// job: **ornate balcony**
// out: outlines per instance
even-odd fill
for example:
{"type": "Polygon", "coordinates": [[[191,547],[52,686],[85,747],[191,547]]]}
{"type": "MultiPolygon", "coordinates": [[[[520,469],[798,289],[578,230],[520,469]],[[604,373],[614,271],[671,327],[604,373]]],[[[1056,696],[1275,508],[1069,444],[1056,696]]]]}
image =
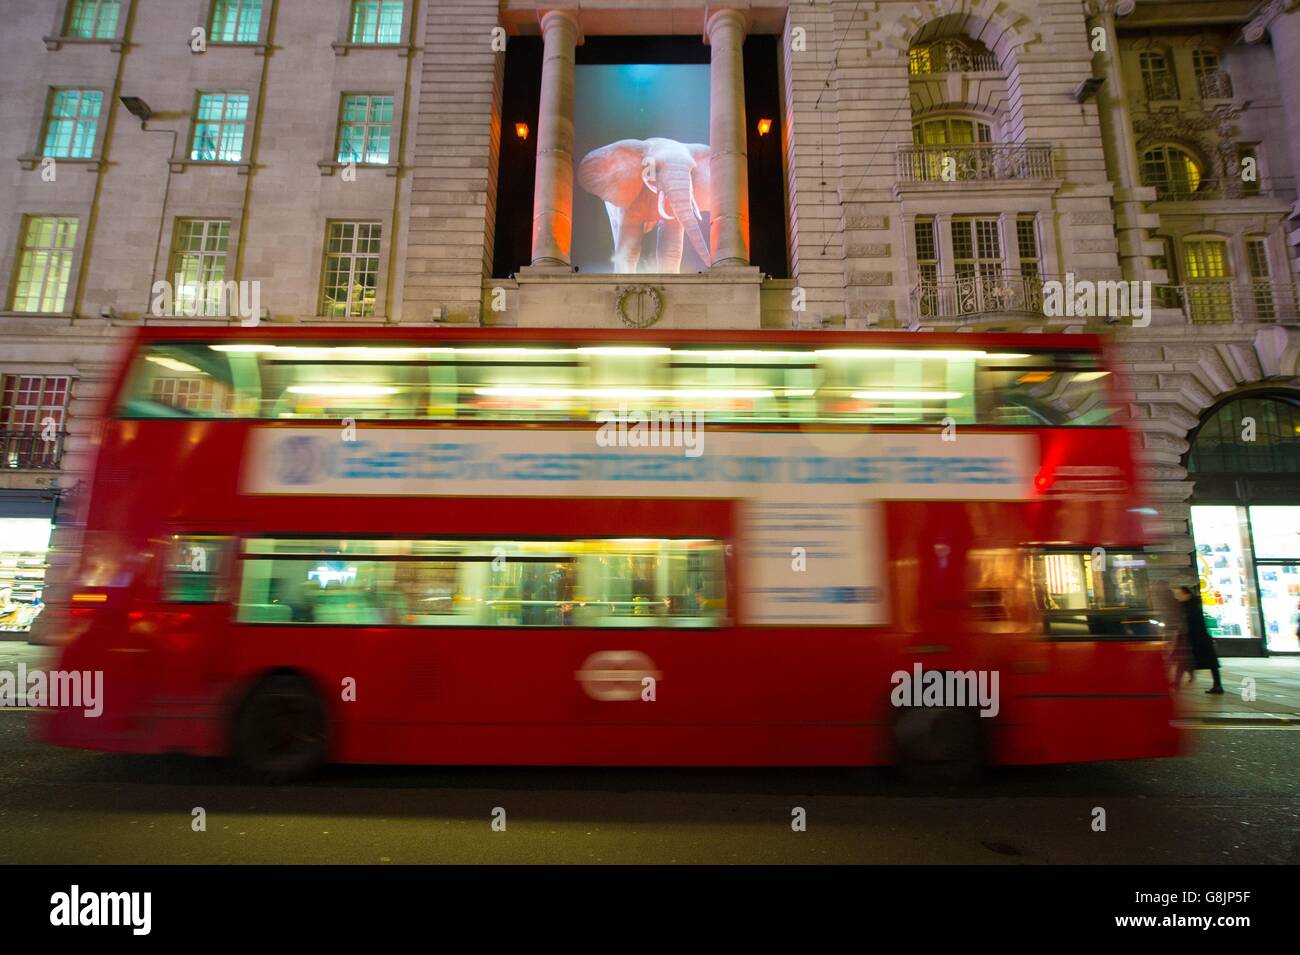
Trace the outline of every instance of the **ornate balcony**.
{"type": "Polygon", "coordinates": [[[1225,72],[1221,70],[1214,70],[1198,74],[1198,87],[1201,99],[1233,99],[1233,88],[1231,77],[1225,72]]]}
{"type": "Polygon", "coordinates": [[[977,47],[964,39],[945,39],[920,47],[914,47],[909,52],[909,71],[911,75],[923,75],[971,72],[997,72],[1001,68],[995,56],[981,47],[977,47]]]}
{"type": "Polygon", "coordinates": [[[938,320],[959,323],[993,315],[1035,317],[1043,317],[1044,283],[1051,277],[1014,273],[961,278],[919,283],[911,290],[913,324],[922,324],[938,320]]]}
{"type": "Polygon", "coordinates": [[[1018,180],[1047,180],[1055,178],[1051,146],[1047,144],[947,144],[899,147],[897,157],[897,177],[900,182],[955,182],[1018,180]]]}
{"type": "Polygon", "coordinates": [[[1296,286],[1292,282],[1271,280],[1235,281],[1224,279],[1177,286],[1162,286],[1157,288],[1157,299],[1162,306],[1180,308],[1188,321],[1194,324],[1253,323],[1278,324],[1300,324],[1296,286]]]}
{"type": "Polygon", "coordinates": [[[21,470],[53,470],[59,467],[64,444],[65,433],[60,432],[51,440],[45,440],[41,430],[16,431],[0,432],[0,467],[21,470]]]}
{"type": "Polygon", "coordinates": [[[1202,179],[1194,186],[1186,182],[1170,182],[1153,184],[1157,195],[1157,201],[1178,201],[1231,200],[1262,196],[1286,196],[1294,192],[1296,180],[1286,177],[1247,182],[1238,178],[1220,179],[1202,179]]]}

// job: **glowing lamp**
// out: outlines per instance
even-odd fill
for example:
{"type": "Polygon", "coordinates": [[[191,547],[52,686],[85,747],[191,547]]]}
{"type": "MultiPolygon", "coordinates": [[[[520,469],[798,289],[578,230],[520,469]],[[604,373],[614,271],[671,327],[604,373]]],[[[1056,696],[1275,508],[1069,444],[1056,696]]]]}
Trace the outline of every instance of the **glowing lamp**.
{"type": "Polygon", "coordinates": [[[770,132],[772,124],[772,120],[767,118],[763,118],[758,121],[757,128],[760,136],[766,135],[770,132]]]}
{"type": "Polygon", "coordinates": [[[529,124],[522,122],[517,122],[515,125],[515,130],[517,138],[522,142],[527,140],[529,133],[529,124]]]}

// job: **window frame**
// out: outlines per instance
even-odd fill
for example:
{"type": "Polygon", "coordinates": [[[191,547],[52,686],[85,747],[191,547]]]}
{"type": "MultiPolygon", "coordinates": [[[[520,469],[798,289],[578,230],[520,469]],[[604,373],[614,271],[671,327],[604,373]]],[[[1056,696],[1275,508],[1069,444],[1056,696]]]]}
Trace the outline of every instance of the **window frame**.
{"type": "Polygon", "coordinates": [[[382,168],[394,166],[394,151],[397,146],[397,138],[393,135],[398,115],[399,102],[396,93],[377,91],[368,92],[358,91],[345,91],[340,94],[334,144],[331,158],[334,165],[341,168],[354,163],[359,168],[382,168]],[[364,158],[372,129],[387,127],[388,134],[387,153],[384,162],[369,162],[362,159],[344,159],[341,154],[344,125],[362,129],[362,154],[364,158]],[[365,97],[367,119],[358,122],[345,122],[345,112],[348,99],[365,97]],[[377,123],[369,119],[376,99],[385,99],[389,101],[389,118],[387,123],[377,123]]]}
{"type": "MultiPolygon", "coordinates": [[[[383,320],[386,313],[386,292],[388,262],[386,254],[385,225],[381,219],[361,219],[349,217],[331,217],[326,220],[320,258],[321,266],[317,298],[317,318],[322,321],[370,321],[383,320]],[[351,289],[355,286],[355,282],[349,281],[348,307],[344,315],[329,314],[326,310],[326,292],[329,269],[329,258],[332,254],[330,248],[332,229],[335,225],[373,226],[379,229],[379,250],[373,254],[376,261],[375,304],[371,314],[351,315],[351,289]]],[[[354,250],[347,255],[353,264],[361,256],[370,257],[371,253],[358,253],[354,250]]],[[[349,269],[350,279],[356,275],[354,264],[349,269]]],[[[354,249],[358,236],[354,233],[353,237],[354,249]]]]}
{"type": "Polygon", "coordinates": [[[1051,610],[1041,605],[1045,590],[1041,592],[1034,562],[1046,556],[1065,556],[1078,555],[1086,561],[1092,557],[1093,548],[1082,546],[1050,546],[1038,544],[1026,547],[1026,568],[1035,623],[1034,633],[1047,643],[1114,642],[1137,643],[1163,642],[1168,639],[1168,630],[1155,623],[1151,633],[1053,633],[1051,629],[1052,614],[1082,616],[1089,614],[1100,614],[1102,623],[1108,623],[1111,617],[1119,617],[1129,614],[1143,614],[1148,622],[1158,617],[1154,588],[1160,584],[1151,577],[1152,556],[1144,546],[1102,545],[1108,567],[1112,559],[1123,556],[1141,558],[1146,565],[1146,607],[1113,611],[1099,610],[1087,607],[1076,610],[1051,610]]]}
{"type": "MultiPolygon", "coordinates": [[[[214,280],[223,283],[236,280],[227,274],[232,261],[234,222],[229,217],[212,217],[178,216],[174,218],[167,263],[167,281],[171,283],[173,296],[179,292],[181,285],[177,281],[177,260],[179,256],[187,254],[197,254],[200,265],[201,276],[203,263],[219,254],[223,262],[221,278],[214,280]],[[180,249],[180,244],[184,235],[184,226],[194,223],[203,223],[202,242],[206,246],[210,226],[224,224],[226,228],[225,241],[226,249],[220,253],[210,252],[203,248],[196,250],[180,249]]],[[[220,316],[221,312],[212,312],[204,311],[199,314],[206,316],[220,316]]]]}
{"type": "Polygon", "coordinates": [[[402,22],[397,41],[393,43],[361,42],[354,40],[352,28],[356,4],[368,0],[349,0],[341,5],[337,38],[331,45],[337,56],[345,56],[351,51],[392,51],[403,57],[411,56],[414,48],[413,0],[378,0],[387,3],[400,3],[402,8],[402,22]]]}
{"type": "Polygon", "coordinates": [[[1138,66],[1145,100],[1153,102],[1177,101],[1181,95],[1174,57],[1170,51],[1162,48],[1140,50],[1138,54],[1138,66]],[[1153,96],[1152,90],[1161,76],[1167,84],[1167,88],[1155,90],[1162,93],[1172,92],[1172,96],[1165,95],[1153,96]],[[1155,58],[1159,58],[1161,65],[1158,70],[1150,66],[1155,58]]]}
{"type": "Polygon", "coordinates": [[[119,53],[124,49],[126,27],[131,18],[131,0],[122,0],[114,36],[109,38],[88,38],[70,35],[66,31],[73,9],[73,0],[56,0],[53,21],[49,33],[42,38],[47,50],[58,51],[66,44],[75,45],[107,45],[112,52],[119,53]]]}
{"type": "Polygon", "coordinates": [[[218,0],[200,0],[199,16],[196,25],[204,30],[207,36],[207,47],[250,49],[257,55],[265,55],[268,47],[267,38],[269,34],[270,17],[274,4],[273,0],[261,0],[262,5],[258,23],[256,40],[246,41],[213,39],[213,28],[218,0]]]}
{"type": "MultiPolygon", "coordinates": [[[[81,252],[83,247],[82,216],[71,212],[46,212],[24,213],[19,216],[18,231],[14,247],[13,263],[5,301],[5,311],[16,315],[45,316],[69,316],[73,314],[81,265],[81,252]],[[63,298],[62,307],[58,310],[24,310],[16,307],[23,255],[27,249],[28,226],[33,220],[47,219],[70,220],[76,224],[76,233],[72,247],[68,251],[68,282],[63,298]]],[[[42,248],[57,249],[56,245],[42,248]]],[[[41,299],[45,298],[43,285],[41,299]]]]}
{"type": "MultiPolygon", "coordinates": [[[[651,622],[638,626],[592,623],[457,622],[437,623],[398,621],[380,623],[302,620],[266,621],[243,619],[241,613],[248,561],[339,561],[339,555],[306,551],[282,554],[252,551],[250,546],[260,542],[280,541],[376,543],[386,541],[491,544],[555,544],[558,552],[565,545],[620,541],[622,537],[537,535],[502,537],[490,535],[431,535],[355,534],[334,536],[294,532],[276,535],[244,536],[238,539],[231,562],[235,566],[227,577],[230,622],[237,626],[253,627],[338,628],[342,629],[371,628],[414,629],[434,633],[462,630],[479,631],[585,631],[643,633],[650,630],[690,633],[724,630],[736,625],[737,613],[734,560],[727,552],[727,538],[646,538],[660,544],[705,543],[711,545],[723,576],[718,592],[725,602],[720,613],[706,618],[704,614],[691,619],[708,619],[705,623],[674,625],[674,617],[651,618],[651,622]]],[[[357,554],[342,560],[378,563],[492,563],[496,558],[482,555],[391,555],[357,554]]],[[[506,557],[508,563],[579,563],[580,553],[572,551],[555,559],[506,557]]],[[[573,585],[579,584],[575,568],[573,585]]]]}
{"type": "Polygon", "coordinates": [[[104,87],[90,86],[49,86],[47,90],[46,100],[33,158],[37,164],[46,158],[58,163],[87,163],[97,168],[102,159],[101,152],[105,114],[105,104],[109,98],[104,87]],[[90,124],[94,127],[89,154],[85,156],[68,156],[52,155],[46,151],[52,123],[73,123],[75,136],[75,127],[87,125],[87,121],[80,116],[80,107],[88,93],[99,94],[99,108],[90,124]],[[77,93],[78,115],[71,117],[54,117],[53,110],[58,96],[64,93],[77,93]]]}
{"type": "Polygon", "coordinates": [[[1139,166],[1141,185],[1145,188],[1156,189],[1157,201],[1181,201],[1201,191],[1210,180],[1205,177],[1206,164],[1196,152],[1189,148],[1180,144],[1167,142],[1159,142],[1143,148],[1139,156],[1139,166]],[[1192,164],[1196,172],[1196,184],[1192,188],[1189,176],[1186,192],[1176,192],[1171,190],[1181,189],[1182,185],[1173,174],[1174,167],[1171,161],[1174,156],[1179,156],[1192,164]],[[1153,162],[1152,153],[1161,152],[1160,160],[1164,176],[1163,182],[1151,182],[1148,174],[1149,164],[1153,162]]]}
{"type": "MultiPolygon", "coordinates": [[[[251,162],[250,152],[251,148],[250,123],[256,110],[256,102],[250,90],[231,88],[214,88],[196,89],[193,97],[192,118],[187,147],[181,162],[185,166],[190,164],[229,167],[248,167],[251,162]],[[195,153],[200,127],[215,125],[223,132],[227,126],[241,125],[240,153],[237,159],[217,159],[196,158],[195,153]],[[201,118],[200,111],[204,96],[223,96],[221,119],[214,121],[201,118]],[[233,121],[225,119],[230,96],[243,96],[247,102],[243,120],[233,121]]],[[[219,156],[221,150],[219,140],[216,151],[219,156]]]]}

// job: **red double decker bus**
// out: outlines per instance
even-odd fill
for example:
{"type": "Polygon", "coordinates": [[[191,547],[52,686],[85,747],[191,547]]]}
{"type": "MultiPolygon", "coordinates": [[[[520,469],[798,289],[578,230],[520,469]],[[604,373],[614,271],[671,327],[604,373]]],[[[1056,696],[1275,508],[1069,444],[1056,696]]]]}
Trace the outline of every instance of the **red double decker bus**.
{"type": "Polygon", "coordinates": [[[263,779],[298,776],[323,761],[444,764],[909,765],[940,768],[1154,757],[1176,752],[1160,625],[1152,617],[1132,435],[1115,417],[1123,399],[1100,340],[1089,336],[620,330],[229,328],[142,328],[112,392],[87,505],[80,575],[59,629],[60,669],[104,672],[103,714],[56,708],[41,715],[45,739],[118,752],[228,754],[263,779]]]}

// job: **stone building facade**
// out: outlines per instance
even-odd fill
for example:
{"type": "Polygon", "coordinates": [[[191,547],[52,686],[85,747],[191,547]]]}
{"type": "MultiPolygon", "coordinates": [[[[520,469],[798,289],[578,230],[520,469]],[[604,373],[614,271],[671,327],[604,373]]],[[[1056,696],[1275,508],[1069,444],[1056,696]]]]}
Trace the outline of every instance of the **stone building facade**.
{"type": "MultiPolygon", "coordinates": [[[[399,325],[614,326],[624,278],[572,271],[563,239],[573,197],[572,65],[576,49],[594,37],[679,36],[708,46],[715,187],[711,268],[695,274],[657,275],[662,327],[1103,331],[1114,336],[1142,438],[1164,578],[1185,580],[1197,571],[1189,519],[1198,483],[1188,474],[1188,450],[1202,424],[1235,397],[1300,402],[1300,335],[1295,288],[1300,259],[1300,80],[1300,12],[1294,0],[1085,0],[448,0],[8,0],[0,43],[0,160],[9,163],[0,195],[0,270],[8,285],[0,316],[0,372],[6,383],[0,505],[11,515],[67,514],[90,461],[92,424],[122,341],[141,322],[240,323],[399,325]],[[740,44],[755,33],[775,37],[788,278],[772,278],[748,261],[744,95],[740,44]],[[517,120],[502,105],[509,43],[542,39],[532,260],[507,275],[494,262],[503,150],[517,120]],[[1063,277],[1153,282],[1157,299],[1147,325],[1116,317],[1053,318],[1043,315],[1041,283],[1063,277]],[[257,287],[256,314],[223,318],[158,315],[155,285],[178,267],[257,287]],[[366,270],[360,298],[331,278],[330,254],[343,249],[348,268],[366,270]],[[56,444],[25,432],[53,418],[56,444]]],[[[1240,506],[1296,501],[1300,474],[1258,480],[1240,506]]],[[[76,540],[66,519],[56,527],[50,580],[76,540]]],[[[1227,472],[1205,478],[1227,506],[1227,472]]],[[[1242,633],[1239,652],[1259,652],[1263,638],[1242,633]]]]}

